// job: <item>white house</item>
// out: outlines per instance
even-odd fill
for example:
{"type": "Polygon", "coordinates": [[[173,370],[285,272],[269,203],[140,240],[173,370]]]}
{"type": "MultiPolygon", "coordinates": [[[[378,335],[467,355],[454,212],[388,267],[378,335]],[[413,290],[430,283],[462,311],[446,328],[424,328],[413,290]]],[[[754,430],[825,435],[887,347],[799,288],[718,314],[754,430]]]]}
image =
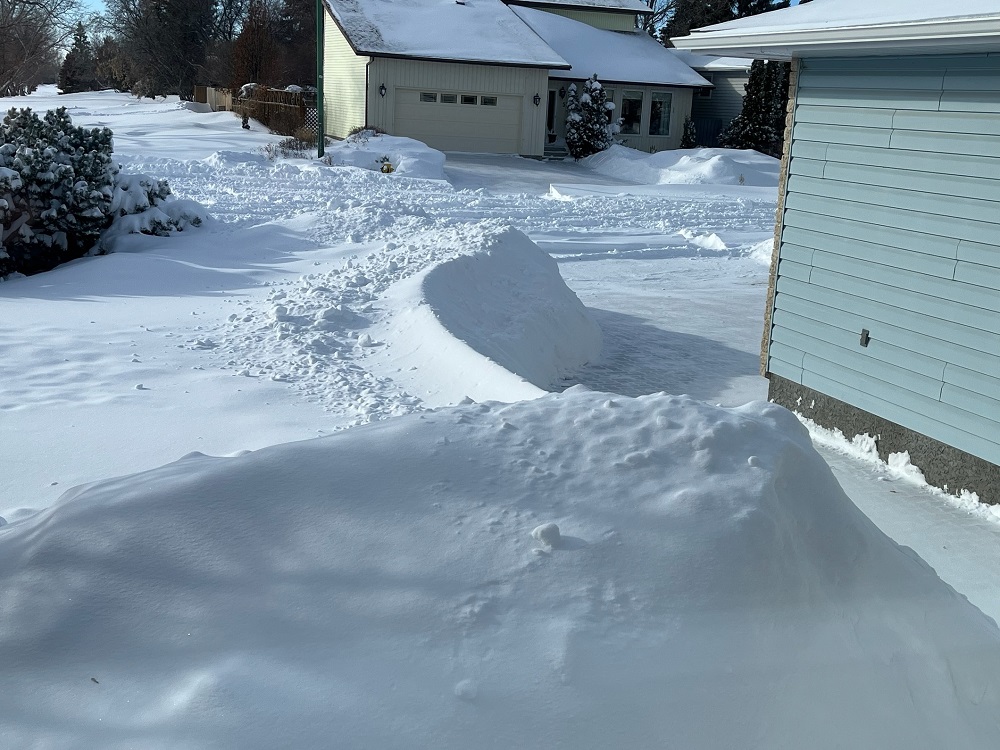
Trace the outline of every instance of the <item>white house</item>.
{"type": "Polygon", "coordinates": [[[622,138],[629,146],[651,151],[678,147],[694,91],[711,84],[635,26],[637,16],[650,10],[639,0],[327,0],[324,36],[324,86],[327,135],[343,138],[356,126],[380,127],[391,134],[416,138],[442,150],[542,155],[548,143],[561,139],[565,122],[564,97],[569,84],[598,74],[624,121],[622,138]]]}
{"type": "Polygon", "coordinates": [[[849,435],[867,433],[876,437],[880,456],[907,451],[932,484],[977,491],[984,500],[1000,504],[1000,7],[995,0],[968,0],[953,4],[859,0],[824,0],[702,29],[672,41],[679,47],[706,53],[791,60],[790,105],[762,359],[770,398],[849,435]]]}

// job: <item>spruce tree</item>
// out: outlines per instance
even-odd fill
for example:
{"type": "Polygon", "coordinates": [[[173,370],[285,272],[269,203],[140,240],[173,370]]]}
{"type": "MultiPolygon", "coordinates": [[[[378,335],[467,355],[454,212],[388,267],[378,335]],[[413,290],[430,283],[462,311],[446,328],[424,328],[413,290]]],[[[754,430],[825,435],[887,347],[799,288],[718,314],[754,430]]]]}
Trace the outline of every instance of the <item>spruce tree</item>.
{"type": "Polygon", "coordinates": [[[566,143],[571,156],[577,160],[609,148],[613,142],[613,135],[616,131],[616,122],[613,116],[614,104],[608,101],[606,93],[596,74],[582,83],[583,90],[579,93],[575,84],[571,84],[567,98],[566,143]]]}
{"type": "Polygon", "coordinates": [[[685,118],[681,142],[680,141],[679,148],[684,149],[691,149],[697,147],[697,132],[695,124],[690,116],[685,118]]]}
{"type": "Polygon", "coordinates": [[[58,83],[61,93],[66,94],[95,90],[97,86],[96,79],[96,61],[94,51],[82,22],[78,23],[74,32],[73,43],[61,66],[58,83]]]}
{"type": "Polygon", "coordinates": [[[789,72],[787,63],[776,61],[764,61],[756,60],[752,65],[741,112],[723,130],[719,137],[719,145],[724,148],[751,149],[777,158],[781,156],[784,132],[785,110],[787,105],[789,72]]]}

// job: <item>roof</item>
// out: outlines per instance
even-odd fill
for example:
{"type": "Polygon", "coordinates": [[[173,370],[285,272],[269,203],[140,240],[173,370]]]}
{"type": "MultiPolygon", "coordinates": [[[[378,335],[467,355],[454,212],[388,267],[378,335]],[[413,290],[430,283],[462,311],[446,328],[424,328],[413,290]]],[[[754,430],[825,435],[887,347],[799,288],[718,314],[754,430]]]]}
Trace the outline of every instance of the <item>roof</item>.
{"type": "Polygon", "coordinates": [[[554,70],[550,72],[551,77],[566,79],[584,79],[596,73],[602,82],[691,87],[705,87],[711,84],[646,33],[641,31],[627,32],[598,29],[568,18],[532,8],[518,7],[513,10],[542,39],[572,66],[570,71],[554,70]]]}
{"type": "Polygon", "coordinates": [[[726,57],[699,54],[686,50],[671,48],[667,49],[688,66],[698,71],[721,72],[748,72],[753,62],[752,58],[726,57]]]}
{"type": "Polygon", "coordinates": [[[504,0],[509,4],[543,8],[548,7],[555,7],[567,9],[592,10],[601,10],[613,12],[625,12],[639,14],[649,14],[653,12],[647,4],[641,0],[504,0]]]}
{"type": "Polygon", "coordinates": [[[328,10],[356,54],[380,57],[393,57],[556,69],[567,68],[569,64],[531,30],[500,0],[468,0],[463,4],[450,0],[324,0],[328,10]]]}
{"type": "Polygon", "coordinates": [[[671,41],[679,48],[722,55],[741,55],[779,59],[806,54],[815,55],[945,53],[1000,51],[1000,10],[997,0],[963,0],[951,4],[912,0],[818,0],[813,2],[694,30],[689,36],[675,38],[671,41]]]}

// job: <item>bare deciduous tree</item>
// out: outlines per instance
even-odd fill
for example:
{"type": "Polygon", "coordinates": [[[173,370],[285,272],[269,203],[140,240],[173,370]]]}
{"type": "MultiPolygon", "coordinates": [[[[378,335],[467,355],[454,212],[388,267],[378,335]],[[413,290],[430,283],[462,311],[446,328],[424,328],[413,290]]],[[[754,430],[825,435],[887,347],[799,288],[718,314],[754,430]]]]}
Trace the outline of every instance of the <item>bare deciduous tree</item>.
{"type": "Polygon", "coordinates": [[[80,14],[80,7],[77,0],[0,0],[0,96],[21,95],[33,89],[46,75],[58,70],[58,58],[60,49],[71,36],[80,14]]]}

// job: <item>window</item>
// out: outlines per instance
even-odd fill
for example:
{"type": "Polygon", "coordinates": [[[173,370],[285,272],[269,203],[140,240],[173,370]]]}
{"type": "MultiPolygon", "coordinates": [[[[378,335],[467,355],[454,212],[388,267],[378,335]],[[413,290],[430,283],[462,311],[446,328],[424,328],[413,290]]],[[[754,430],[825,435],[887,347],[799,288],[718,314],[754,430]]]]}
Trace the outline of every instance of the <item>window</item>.
{"type": "Polygon", "coordinates": [[[423,102],[431,102],[429,103],[437,102],[437,93],[420,92],[420,101],[423,102]]]}
{"type": "MultiPolygon", "coordinates": [[[[713,90],[711,87],[703,87],[696,90],[696,96],[703,98],[711,98],[713,90]]],[[[712,73],[702,72],[700,75],[711,83],[714,83],[714,78],[712,73]]]]}
{"type": "Polygon", "coordinates": [[[457,98],[457,94],[452,94],[442,93],[440,99],[441,103],[456,104],[458,100],[457,98]]]}
{"type": "Polygon", "coordinates": [[[480,104],[484,106],[497,106],[497,97],[493,96],[482,96],[480,99],[480,104]]]}
{"type": "Polygon", "coordinates": [[[672,94],[661,92],[652,92],[649,130],[649,135],[654,136],[669,136],[672,94]]]}
{"type": "Polygon", "coordinates": [[[640,129],[643,101],[643,91],[625,90],[622,96],[622,103],[620,112],[620,116],[622,120],[620,134],[640,134],[640,129]]]}
{"type": "Polygon", "coordinates": [[[469,104],[473,105],[477,104],[477,97],[474,95],[464,95],[464,93],[461,97],[461,102],[464,106],[469,104]]]}

